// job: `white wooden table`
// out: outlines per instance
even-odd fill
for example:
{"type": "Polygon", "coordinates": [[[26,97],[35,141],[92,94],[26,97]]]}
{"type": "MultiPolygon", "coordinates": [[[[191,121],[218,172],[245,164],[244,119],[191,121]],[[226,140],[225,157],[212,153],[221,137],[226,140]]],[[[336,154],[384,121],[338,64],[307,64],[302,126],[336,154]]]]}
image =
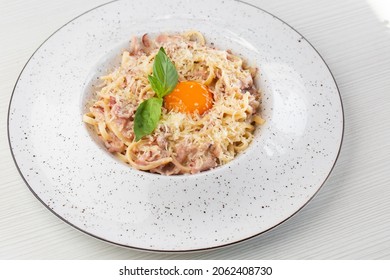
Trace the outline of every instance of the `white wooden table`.
{"type": "Polygon", "coordinates": [[[10,1],[0,0],[0,171],[0,259],[390,259],[390,23],[390,4],[388,0],[321,0],[317,1],[303,0],[289,1],[249,0],[254,4],[272,13],[287,22],[307,38],[321,54],[333,72],[341,92],[345,111],[345,131],[344,142],[338,162],[332,174],[317,196],[298,214],[275,229],[251,240],[218,250],[195,253],[179,254],[148,253],[116,247],[83,234],[63,222],[47,210],[31,193],[18,173],[10,154],[7,137],[7,110],[13,87],[24,64],[41,43],[57,29],[81,13],[105,2],[107,0],[69,1],[50,0],[10,1]]]}

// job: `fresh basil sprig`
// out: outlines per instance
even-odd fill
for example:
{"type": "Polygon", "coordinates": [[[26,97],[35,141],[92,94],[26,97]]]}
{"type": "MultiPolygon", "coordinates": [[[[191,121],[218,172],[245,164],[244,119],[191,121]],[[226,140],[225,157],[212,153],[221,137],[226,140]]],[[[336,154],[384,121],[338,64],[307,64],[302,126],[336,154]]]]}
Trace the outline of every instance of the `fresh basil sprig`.
{"type": "Polygon", "coordinates": [[[158,97],[162,98],[172,92],[176,85],[178,81],[178,74],[174,65],[166,54],[162,46],[156,56],[153,67],[153,76],[149,75],[148,78],[152,88],[156,93],[158,97]]]}
{"type": "Polygon", "coordinates": [[[148,79],[153,90],[157,96],[146,100],[141,103],[137,109],[134,121],[134,126],[135,140],[139,141],[143,136],[151,134],[157,126],[159,120],[161,116],[161,110],[163,102],[163,97],[171,93],[178,83],[178,73],[173,63],[166,54],[164,49],[161,47],[155,58],[153,66],[153,75],[149,75],[148,79]]]}

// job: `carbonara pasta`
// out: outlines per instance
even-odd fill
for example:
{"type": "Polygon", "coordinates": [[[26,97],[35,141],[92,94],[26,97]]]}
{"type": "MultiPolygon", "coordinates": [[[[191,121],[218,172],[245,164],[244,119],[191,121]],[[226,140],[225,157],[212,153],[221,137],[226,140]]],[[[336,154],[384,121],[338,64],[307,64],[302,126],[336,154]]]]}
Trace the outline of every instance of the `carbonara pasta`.
{"type": "Polygon", "coordinates": [[[260,94],[254,83],[256,69],[247,66],[243,60],[229,51],[219,50],[211,45],[207,45],[202,34],[194,30],[183,34],[162,34],[152,39],[146,34],[139,38],[134,37],[128,50],[123,52],[120,66],[108,75],[101,77],[102,83],[89,110],[83,117],[83,121],[93,126],[109,151],[136,169],[167,175],[178,174],[192,174],[211,169],[229,162],[241,151],[247,148],[253,138],[256,125],[264,123],[258,112],[260,94]],[[212,106],[202,114],[197,111],[191,114],[163,107],[160,121],[152,134],[145,136],[140,141],[135,141],[134,130],[134,118],[137,108],[141,102],[155,95],[148,81],[148,75],[152,73],[153,61],[160,47],[164,48],[167,55],[174,64],[179,75],[179,81],[193,81],[207,87],[212,97],[212,106]]]}

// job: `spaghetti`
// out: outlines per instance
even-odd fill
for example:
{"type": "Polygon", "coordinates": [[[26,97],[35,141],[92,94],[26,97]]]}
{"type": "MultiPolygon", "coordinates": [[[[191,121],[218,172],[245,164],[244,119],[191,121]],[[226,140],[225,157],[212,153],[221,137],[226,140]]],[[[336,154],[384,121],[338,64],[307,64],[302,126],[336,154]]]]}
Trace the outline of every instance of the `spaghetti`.
{"type": "Polygon", "coordinates": [[[264,122],[258,113],[260,94],[254,83],[254,78],[257,72],[255,68],[248,67],[242,59],[228,51],[219,50],[211,46],[207,46],[202,33],[191,31],[183,34],[161,34],[153,40],[146,34],[140,39],[133,37],[129,51],[123,51],[121,65],[111,73],[101,78],[102,84],[92,105],[83,117],[83,121],[93,126],[109,151],[115,154],[122,160],[137,169],[166,175],[179,174],[192,174],[211,169],[229,162],[240,152],[246,149],[252,140],[255,127],[264,122]],[[175,66],[179,75],[179,81],[195,81],[207,87],[212,96],[212,107],[202,114],[197,113],[189,114],[172,109],[163,108],[160,122],[152,134],[145,136],[140,141],[135,141],[133,126],[135,113],[139,104],[143,101],[155,95],[148,81],[148,75],[152,73],[153,61],[160,47],[163,47],[175,66]]]}

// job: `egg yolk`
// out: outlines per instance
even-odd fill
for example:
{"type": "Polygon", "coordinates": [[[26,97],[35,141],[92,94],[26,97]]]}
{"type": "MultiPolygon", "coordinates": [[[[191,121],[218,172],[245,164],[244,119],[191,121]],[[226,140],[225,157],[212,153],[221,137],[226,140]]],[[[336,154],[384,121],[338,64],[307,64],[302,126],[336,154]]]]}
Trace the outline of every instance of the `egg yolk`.
{"type": "Polygon", "coordinates": [[[184,113],[194,113],[197,111],[201,115],[205,112],[212,107],[213,98],[211,93],[206,86],[194,81],[183,81],[178,83],[173,91],[164,98],[164,106],[166,109],[184,113]]]}

